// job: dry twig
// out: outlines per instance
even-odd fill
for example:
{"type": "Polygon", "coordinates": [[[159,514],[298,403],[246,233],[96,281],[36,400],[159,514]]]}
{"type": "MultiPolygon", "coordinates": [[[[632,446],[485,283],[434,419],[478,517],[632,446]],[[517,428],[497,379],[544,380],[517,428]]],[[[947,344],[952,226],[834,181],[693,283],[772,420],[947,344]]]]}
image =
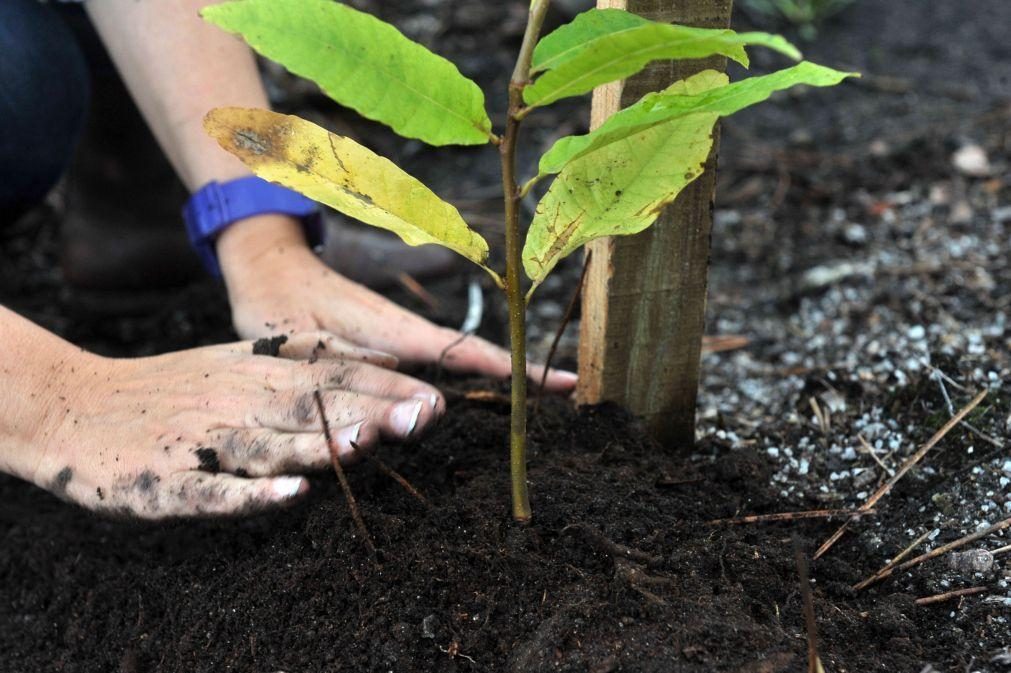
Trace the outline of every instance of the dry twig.
{"type": "Polygon", "coordinates": [[[817,647],[817,625],[814,607],[813,595],[811,590],[806,559],[798,542],[795,537],[794,543],[796,563],[799,576],[807,638],[808,664],[808,673],[824,673],[817,647]]]}
{"type": "Polygon", "coordinates": [[[869,577],[853,586],[854,590],[860,591],[879,580],[885,573],[889,572],[896,566],[931,535],[934,530],[929,530],[918,537],[884,566],[879,570],[869,577]]]}
{"type": "Polygon", "coordinates": [[[879,581],[888,577],[897,571],[902,572],[922,563],[945,554],[994,533],[1011,528],[1011,516],[998,523],[949,543],[921,555],[911,560],[898,565],[887,571],[883,571],[878,574],[874,581],[879,581]]]}
{"type": "Polygon", "coordinates": [[[363,519],[345,473],[339,459],[339,450],[331,435],[328,422],[320,393],[318,389],[314,391],[314,397],[319,413],[324,436],[329,450],[333,466],[342,490],[348,503],[351,514],[356,526],[372,556],[373,562],[378,566],[376,547],[363,519]]]}
{"type": "Polygon", "coordinates": [[[538,412],[546,381],[551,364],[562,336],[571,319],[582,291],[592,254],[589,249],[586,253],[579,281],[571,297],[550,348],[544,365],[544,369],[540,380],[533,412],[534,414],[538,412]]]}
{"type": "Polygon", "coordinates": [[[846,517],[851,519],[874,514],[876,510],[866,509],[862,510],[844,509],[823,509],[819,510],[813,510],[756,515],[708,520],[706,525],[733,525],[801,520],[820,518],[846,517]]]}
{"type": "Polygon", "coordinates": [[[909,544],[907,548],[898,553],[895,558],[884,565],[879,571],[867,578],[853,585],[853,589],[860,591],[873,584],[890,572],[908,556],[928,538],[933,531],[928,531],[909,544]]]}
{"type": "Polygon", "coordinates": [[[887,466],[877,455],[874,449],[862,434],[858,434],[857,436],[861,446],[867,454],[871,456],[874,461],[890,476],[894,476],[895,471],[887,466]]]}
{"type": "Polygon", "coordinates": [[[441,380],[444,369],[444,364],[451,350],[452,350],[464,342],[468,337],[472,336],[472,332],[462,332],[459,337],[445,347],[441,352],[436,364],[436,372],[435,377],[436,381],[441,380]]]}
{"type": "Polygon", "coordinates": [[[916,599],[915,603],[920,606],[933,604],[943,602],[955,598],[978,594],[987,591],[989,587],[983,586],[976,586],[978,587],[965,588],[951,591],[931,596],[916,599]]]}
{"type": "MultiPolygon", "coordinates": [[[[870,509],[882,498],[889,493],[893,486],[957,425],[977,406],[981,403],[987,394],[987,390],[983,389],[939,430],[914,454],[902,465],[898,472],[869,497],[860,509],[870,509]]],[[[825,554],[842,536],[849,527],[850,521],[847,521],[820,546],[813,557],[815,561],[825,554]]]]}
{"type": "MultiPolygon", "coordinates": [[[[946,388],[944,380],[951,381],[953,380],[936,367],[931,367],[934,373],[934,377],[938,384],[948,410],[949,414],[954,414],[954,407],[946,388]]],[[[983,432],[968,422],[963,420],[960,425],[981,439],[1000,449],[1004,448],[1003,442],[983,432]]]]}
{"type": "Polygon", "coordinates": [[[816,397],[812,396],[809,399],[809,403],[815,416],[818,421],[819,428],[823,435],[827,437],[830,433],[831,427],[831,418],[829,410],[827,408],[823,410],[817,401],[816,397]]]}
{"type": "Polygon", "coordinates": [[[965,536],[947,544],[930,551],[902,564],[897,566],[896,570],[901,571],[907,570],[928,560],[938,557],[989,535],[1006,529],[1011,528],[1011,516],[997,523],[984,529],[965,536]]]}
{"type": "Polygon", "coordinates": [[[431,503],[404,477],[398,472],[389,466],[370,449],[364,449],[354,442],[350,442],[351,446],[359,453],[363,455],[370,461],[384,474],[398,483],[408,494],[412,496],[420,502],[426,507],[431,508],[431,503]]]}
{"type": "Polygon", "coordinates": [[[750,344],[750,338],[744,335],[733,334],[731,335],[708,335],[703,337],[702,348],[702,353],[717,353],[740,349],[746,347],[750,344]]]}
{"type": "Polygon", "coordinates": [[[429,292],[414,278],[405,272],[402,271],[396,276],[401,285],[428,307],[431,311],[438,311],[440,308],[440,301],[429,292]]]}

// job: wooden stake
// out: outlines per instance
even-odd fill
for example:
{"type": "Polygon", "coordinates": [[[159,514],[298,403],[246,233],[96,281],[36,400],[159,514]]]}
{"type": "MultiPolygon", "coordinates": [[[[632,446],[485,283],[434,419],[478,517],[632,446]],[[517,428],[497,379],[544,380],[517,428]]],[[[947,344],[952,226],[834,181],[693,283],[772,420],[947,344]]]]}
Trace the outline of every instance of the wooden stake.
{"type": "MultiPolygon", "coordinates": [[[[914,466],[969,413],[980,404],[987,394],[987,390],[983,389],[939,430],[912,456],[906,461],[896,474],[886,482],[862,505],[860,509],[870,509],[882,498],[889,493],[893,486],[914,466]]],[[[846,522],[821,545],[812,559],[816,560],[826,553],[842,536],[851,522],[846,522]]]]}
{"type": "MultiPolygon", "coordinates": [[[[596,240],[587,247],[592,252],[582,304],[577,400],[581,403],[617,402],[644,418],[653,435],[671,450],[690,448],[694,442],[696,401],[706,298],[718,133],[714,132],[715,143],[704,174],[687,187],[650,228],[640,234],[596,240]]],[[[724,57],[675,62],[657,62],[629,80],[606,85],[594,92],[592,126],[597,127],[609,116],[643,96],[704,69],[726,70],[724,57]]],[[[650,19],[711,28],[728,28],[733,0],[598,0],[598,8],[622,8],[650,19]]]]}

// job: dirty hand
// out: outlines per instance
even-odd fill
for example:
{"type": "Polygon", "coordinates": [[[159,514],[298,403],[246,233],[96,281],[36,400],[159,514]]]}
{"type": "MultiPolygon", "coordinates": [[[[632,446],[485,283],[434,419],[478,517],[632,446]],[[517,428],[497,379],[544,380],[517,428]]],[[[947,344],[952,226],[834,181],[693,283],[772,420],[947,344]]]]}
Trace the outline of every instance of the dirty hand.
{"type": "MultiPolygon", "coordinates": [[[[473,335],[460,342],[461,332],[436,325],[330,270],[307,246],[299,228],[292,220],[278,216],[261,216],[244,221],[228,229],[218,241],[218,250],[231,301],[234,325],[241,336],[254,339],[266,334],[321,329],[338,335],[358,345],[391,353],[407,364],[437,363],[447,347],[456,344],[445,355],[444,364],[448,369],[505,378],[511,374],[510,355],[507,351],[473,335]]],[[[552,392],[568,392],[576,383],[576,374],[551,369],[545,387],[552,392]]],[[[530,377],[539,382],[542,368],[530,367],[530,377]]]]}
{"type": "MultiPolygon", "coordinates": [[[[332,434],[343,458],[354,453],[351,443],[367,447],[380,438],[401,439],[417,434],[443,411],[446,405],[435,388],[387,369],[396,362],[388,356],[356,347],[332,335],[318,332],[291,336],[276,357],[252,355],[252,343],[242,342],[138,359],[108,359],[77,351],[64,358],[37,395],[37,408],[49,411],[21,436],[23,447],[6,460],[0,455],[0,468],[25,478],[63,498],[99,511],[151,519],[180,516],[240,514],[290,502],[307,491],[309,483],[298,473],[326,467],[331,460],[313,393],[319,388],[332,434]]],[[[5,445],[0,436],[0,454],[5,445]]]]}

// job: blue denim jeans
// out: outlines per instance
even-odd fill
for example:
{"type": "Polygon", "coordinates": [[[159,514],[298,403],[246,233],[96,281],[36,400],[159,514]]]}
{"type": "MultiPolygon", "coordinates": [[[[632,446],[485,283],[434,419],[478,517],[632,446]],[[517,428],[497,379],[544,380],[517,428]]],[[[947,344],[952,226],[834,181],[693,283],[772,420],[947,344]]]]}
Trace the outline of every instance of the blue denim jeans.
{"type": "Polygon", "coordinates": [[[0,0],[0,225],[13,219],[42,200],[68,166],[86,117],[89,98],[89,76],[85,58],[74,36],[61,15],[65,10],[32,0],[0,0]]]}

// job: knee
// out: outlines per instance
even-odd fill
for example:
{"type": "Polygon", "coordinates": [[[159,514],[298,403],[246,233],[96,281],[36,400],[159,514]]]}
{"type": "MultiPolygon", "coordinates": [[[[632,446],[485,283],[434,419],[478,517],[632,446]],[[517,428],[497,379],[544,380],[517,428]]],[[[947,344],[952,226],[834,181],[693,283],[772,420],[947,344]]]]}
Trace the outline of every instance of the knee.
{"type": "Polygon", "coordinates": [[[0,5],[0,146],[0,214],[10,214],[40,201],[59,178],[69,162],[86,115],[89,93],[87,68],[74,37],[54,10],[34,0],[1,0],[0,5]]]}

